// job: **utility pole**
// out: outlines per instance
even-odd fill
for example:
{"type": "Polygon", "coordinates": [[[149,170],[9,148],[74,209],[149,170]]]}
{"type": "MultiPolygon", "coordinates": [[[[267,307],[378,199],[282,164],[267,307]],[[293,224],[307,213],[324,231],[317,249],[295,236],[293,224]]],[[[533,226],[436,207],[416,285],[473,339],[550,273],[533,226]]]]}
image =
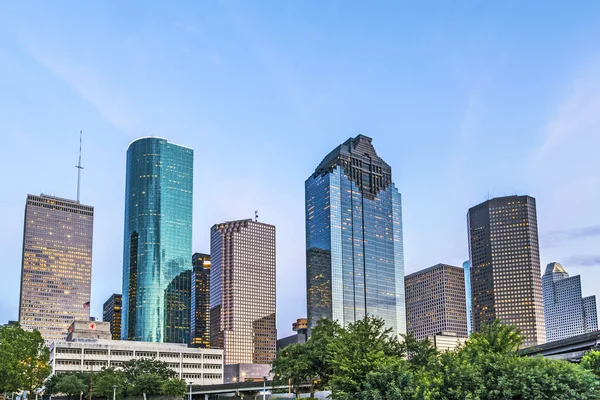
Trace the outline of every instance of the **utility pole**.
{"type": "Polygon", "coordinates": [[[80,139],[79,154],[78,165],[77,163],[76,167],[78,170],[77,194],[77,201],[79,204],[80,200],[80,183],[81,169],[82,171],[83,167],[81,164],[82,141],[82,130],[80,130],[80,139]]]}

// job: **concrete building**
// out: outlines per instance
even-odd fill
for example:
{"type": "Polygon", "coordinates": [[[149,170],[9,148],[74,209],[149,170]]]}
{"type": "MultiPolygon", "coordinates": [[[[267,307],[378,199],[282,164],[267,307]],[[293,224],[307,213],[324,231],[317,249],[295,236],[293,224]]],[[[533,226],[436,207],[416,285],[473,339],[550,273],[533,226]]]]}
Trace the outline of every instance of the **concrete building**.
{"type": "Polygon", "coordinates": [[[459,346],[465,343],[467,339],[466,337],[459,337],[456,333],[452,332],[440,332],[427,338],[430,342],[434,348],[441,352],[446,351],[454,350],[459,346]]]}
{"type": "Polygon", "coordinates": [[[269,380],[273,380],[273,375],[271,372],[271,364],[231,364],[224,366],[224,383],[258,382],[263,382],[265,377],[269,380]]]}
{"type": "MultiPolygon", "coordinates": [[[[175,278],[187,270],[191,270],[190,259],[192,252],[193,163],[193,149],[172,143],[165,138],[145,137],[134,140],[127,149],[123,262],[122,302],[123,306],[121,339],[164,343],[166,339],[168,319],[165,314],[169,311],[165,303],[165,291],[175,278]]],[[[175,332],[171,331],[169,337],[177,337],[181,330],[175,325],[175,332]]]]}
{"type": "Polygon", "coordinates": [[[305,343],[307,339],[308,322],[307,318],[300,318],[292,324],[292,330],[296,333],[287,337],[282,338],[277,340],[277,350],[279,350],[293,344],[305,343]]]}
{"type": "Polygon", "coordinates": [[[524,346],[530,346],[544,343],[546,339],[544,320],[536,208],[535,199],[529,196],[508,196],[489,200],[468,210],[468,225],[471,274],[472,308],[472,327],[474,332],[480,331],[482,325],[497,319],[520,329],[524,336],[524,346]]]}
{"type": "Polygon", "coordinates": [[[69,340],[53,342],[50,346],[50,362],[54,374],[77,371],[84,372],[92,370],[98,371],[105,367],[112,367],[119,368],[123,363],[132,359],[143,358],[151,358],[166,362],[178,375],[182,379],[195,385],[209,385],[222,384],[224,375],[223,362],[223,350],[189,348],[183,344],[161,343],[112,340],[110,324],[103,322],[75,321],[69,328],[69,340]]]}
{"type": "Polygon", "coordinates": [[[338,146],[325,157],[305,182],[306,255],[307,271],[307,313],[309,330],[322,318],[338,321],[344,327],[367,316],[382,318],[394,334],[406,334],[404,270],[401,196],[392,180],[392,169],[376,152],[370,137],[359,135],[338,146]]]}
{"type": "Polygon", "coordinates": [[[542,279],[542,287],[544,307],[546,338],[548,342],[564,339],[598,330],[598,323],[595,296],[582,297],[581,281],[579,275],[571,277],[561,264],[554,262],[548,264],[542,279]]]}
{"type": "Polygon", "coordinates": [[[110,328],[113,340],[119,340],[121,333],[122,300],[121,294],[114,294],[103,304],[103,322],[110,322],[110,328]]]}
{"type": "Polygon", "coordinates": [[[19,320],[22,327],[27,330],[38,330],[48,345],[54,340],[64,340],[69,326],[74,320],[89,320],[92,262],[92,249],[94,208],[76,201],[43,195],[28,195],[25,209],[19,320]]]}
{"type": "Polygon", "coordinates": [[[462,268],[443,264],[438,264],[429,268],[416,272],[405,277],[406,293],[407,329],[409,333],[413,333],[417,339],[422,340],[442,332],[464,338],[468,337],[464,272],[462,268]]]}
{"type": "Polygon", "coordinates": [[[276,347],[276,322],[275,318],[276,300],[275,226],[261,223],[249,219],[222,223],[214,225],[211,230],[211,260],[210,297],[211,315],[210,326],[211,348],[223,348],[225,364],[270,364],[275,357],[276,347]]]}

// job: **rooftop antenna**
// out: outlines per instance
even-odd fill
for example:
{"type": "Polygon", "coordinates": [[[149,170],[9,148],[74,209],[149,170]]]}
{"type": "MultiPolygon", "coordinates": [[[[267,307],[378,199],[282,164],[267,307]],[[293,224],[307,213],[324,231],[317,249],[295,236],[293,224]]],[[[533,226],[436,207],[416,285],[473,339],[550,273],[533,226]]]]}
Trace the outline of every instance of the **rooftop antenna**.
{"type": "Polygon", "coordinates": [[[80,137],[79,150],[79,154],[78,165],[75,166],[78,170],[77,194],[77,201],[79,204],[80,200],[80,183],[81,169],[82,171],[83,167],[81,164],[82,141],[82,130],[80,130],[80,137]]]}
{"type": "Polygon", "coordinates": [[[255,222],[258,222],[258,210],[256,210],[255,213],[255,222]]]}

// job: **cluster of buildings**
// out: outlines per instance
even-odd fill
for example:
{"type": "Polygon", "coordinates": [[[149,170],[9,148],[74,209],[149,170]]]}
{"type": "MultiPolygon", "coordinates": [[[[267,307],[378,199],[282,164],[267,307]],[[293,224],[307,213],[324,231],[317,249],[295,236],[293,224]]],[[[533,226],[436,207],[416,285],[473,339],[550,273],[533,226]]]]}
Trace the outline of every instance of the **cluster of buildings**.
{"type": "Polygon", "coordinates": [[[295,335],[277,340],[276,323],[276,227],[253,219],[217,223],[210,228],[210,254],[192,252],[193,150],[157,137],[138,138],[127,148],[122,294],[114,294],[104,303],[103,322],[89,320],[94,208],[76,201],[44,195],[29,195],[26,202],[19,321],[25,329],[38,329],[51,349],[54,372],[116,366],[130,358],[151,357],[166,361],[184,379],[197,385],[257,379],[267,376],[278,348],[306,341],[312,327],[322,318],[334,319],[344,326],[368,316],[380,317],[394,334],[413,333],[419,339],[429,338],[437,348],[451,348],[496,318],[521,329],[527,346],[598,330],[595,297],[582,297],[579,276],[571,277],[559,263],[551,263],[541,277],[535,198],[528,196],[511,196],[491,199],[467,210],[469,260],[459,267],[442,263],[405,276],[401,195],[393,182],[391,167],[377,154],[370,138],[359,134],[330,151],[305,182],[307,316],[294,322],[295,335]]]}

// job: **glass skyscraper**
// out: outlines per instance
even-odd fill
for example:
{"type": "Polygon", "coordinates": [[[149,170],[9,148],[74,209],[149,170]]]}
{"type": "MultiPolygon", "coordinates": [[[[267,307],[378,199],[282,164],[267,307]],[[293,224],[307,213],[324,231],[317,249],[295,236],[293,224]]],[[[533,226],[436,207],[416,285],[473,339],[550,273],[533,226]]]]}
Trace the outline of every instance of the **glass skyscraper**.
{"type": "Polygon", "coordinates": [[[190,257],[192,244],[193,151],[194,150],[170,142],[165,138],[147,137],[138,139],[131,143],[127,151],[124,245],[123,264],[123,307],[121,339],[156,342],[165,342],[165,312],[165,291],[174,279],[183,272],[191,269],[190,257]]]}
{"type": "Polygon", "coordinates": [[[114,294],[103,304],[103,322],[110,322],[110,329],[113,340],[119,340],[121,336],[121,327],[122,305],[122,298],[121,294],[114,294]]]}
{"type": "Polygon", "coordinates": [[[546,339],[549,342],[563,339],[598,330],[598,325],[595,296],[582,297],[581,279],[579,275],[571,277],[561,264],[554,262],[547,265],[545,272],[542,278],[542,287],[545,321],[546,339]]]}
{"type": "Polygon", "coordinates": [[[338,321],[343,326],[369,316],[380,317],[395,334],[406,334],[401,196],[392,181],[391,167],[378,156],[369,137],[359,135],[348,140],[328,154],[305,183],[306,208],[307,306],[309,328],[315,326],[319,319],[326,318],[338,321]]]}
{"type": "Polygon", "coordinates": [[[470,261],[465,261],[462,265],[464,270],[465,290],[466,298],[467,320],[467,327],[468,335],[470,335],[472,331],[471,321],[472,317],[472,309],[471,286],[470,274],[471,275],[470,261]]]}
{"type": "Polygon", "coordinates": [[[89,320],[92,260],[92,251],[94,208],[75,201],[41,194],[40,196],[28,195],[25,211],[19,321],[25,330],[39,330],[47,345],[54,341],[66,339],[68,326],[75,320],[89,320]]]}
{"type": "Polygon", "coordinates": [[[193,268],[191,282],[191,306],[190,329],[190,347],[210,348],[210,270],[211,266],[210,255],[199,253],[195,253],[192,257],[192,262],[193,268]]]}

